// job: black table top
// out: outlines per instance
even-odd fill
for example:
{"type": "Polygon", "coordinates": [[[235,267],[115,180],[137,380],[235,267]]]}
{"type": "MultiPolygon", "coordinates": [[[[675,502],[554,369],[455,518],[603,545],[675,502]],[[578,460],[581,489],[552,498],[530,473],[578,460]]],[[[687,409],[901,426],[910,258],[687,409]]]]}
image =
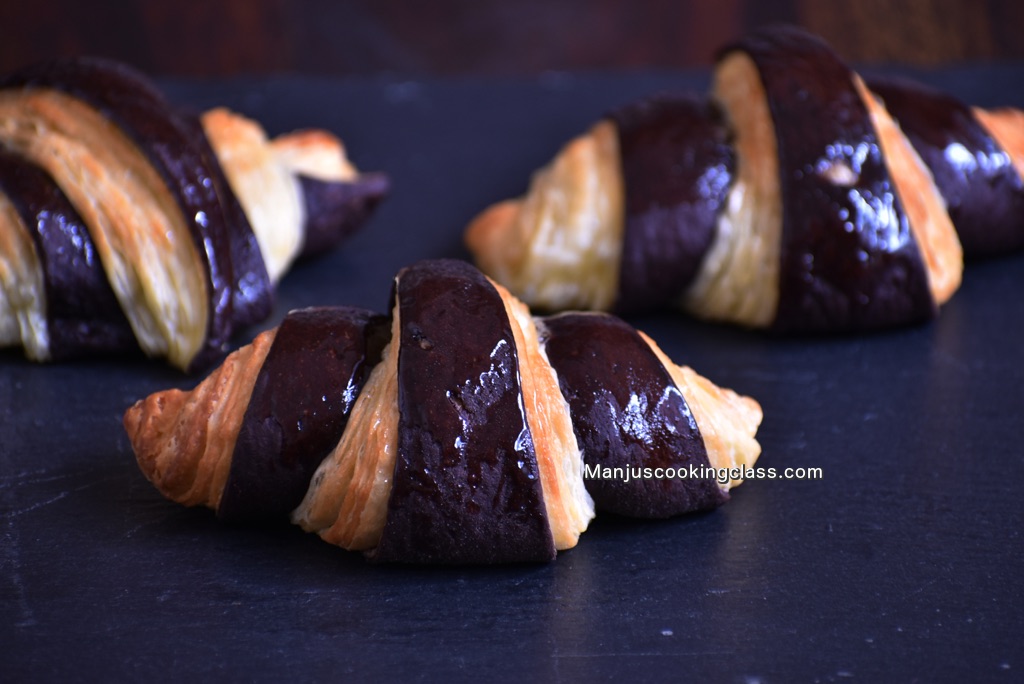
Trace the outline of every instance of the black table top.
{"type": "MultiPolygon", "coordinates": [[[[759,436],[764,467],[821,468],[822,479],[748,480],[718,512],[654,523],[600,516],[573,549],[549,565],[472,568],[379,567],[288,525],[251,529],[220,524],[208,510],[187,509],[164,500],[139,472],[119,421],[126,406],[153,391],[197,382],[157,363],[127,358],[38,367],[13,352],[0,353],[0,674],[4,680],[181,680],[197,676],[260,680],[341,678],[598,680],[632,678],[677,681],[1019,681],[1024,668],[1024,582],[1022,421],[1024,374],[1019,341],[1024,331],[1024,254],[967,266],[963,287],[933,324],[866,336],[784,340],[669,315],[634,318],[675,360],[760,401],[766,414],[759,436]]],[[[171,99],[192,106],[227,105],[261,120],[272,133],[314,125],[339,132],[360,168],[391,172],[395,191],[364,231],[330,256],[297,266],[281,285],[272,325],[290,308],[316,304],[386,305],[391,279],[400,267],[423,257],[466,257],[460,234],[467,220],[490,202],[522,192],[532,171],[609,108],[669,86],[704,90],[707,73],[550,74],[536,80],[403,82],[394,80],[348,81],[281,77],[164,84],[171,99]]],[[[980,105],[1024,104],[1024,64],[915,74],[980,105]]]]}

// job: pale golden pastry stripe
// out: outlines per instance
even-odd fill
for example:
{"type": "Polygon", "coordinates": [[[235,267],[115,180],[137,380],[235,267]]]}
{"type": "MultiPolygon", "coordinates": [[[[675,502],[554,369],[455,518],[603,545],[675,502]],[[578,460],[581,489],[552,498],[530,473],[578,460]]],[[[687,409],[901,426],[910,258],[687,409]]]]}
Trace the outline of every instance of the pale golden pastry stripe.
{"type": "Polygon", "coordinates": [[[341,140],[329,132],[322,130],[302,130],[278,136],[271,141],[271,147],[279,162],[289,169],[294,174],[299,174],[323,181],[334,181],[351,182],[356,180],[359,174],[355,166],[348,160],[346,150],[341,140]]]}
{"type": "Polygon", "coordinates": [[[614,303],[617,293],[624,221],[624,187],[619,156],[617,132],[612,122],[603,121],[564,147],[551,163],[534,174],[527,194],[521,199],[504,201],[492,206],[473,220],[466,233],[466,241],[483,272],[504,285],[530,306],[545,310],[561,310],[574,308],[608,310],[614,303]]]}
{"type": "Polygon", "coordinates": [[[88,227],[112,287],[143,351],[150,356],[166,356],[175,366],[186,367],[205,342],[208,313],[207,273],[180,209],[159,174],[143,154],[114,124],[78,99],[51,89],[0,91],[0,137],[7,146],[46,170],[66,195],[88,227]]]}
{"type": "Polygon", "coordinates": [[[205,113],[201,119],[203,128],[232,190],[242,206],[258,242],[271,283],[277,283],[301,249],[305,222],[305,210],[298,181],[287,166],[281,163],[262,127],[257,122],[223,108],[216,108],[205,113]]]}
{"type": "Polygon", "coordinates": [[[537,329],[526,305],[516,299],[503,287],[492,282],[504,302],[515,341],[519,365],[519,376],[527,423],[532,435],[547,516],[556,550],[573,548],[595,514],[594,503],[586,490],[583,478],[583,461],[571,420],[570,408],[560,391],[557,376],[539,342],[537,329]]]}
{"type": "Polygon", "coordinates": [[[346,428],[338,444],[319,466],[312,478],[304,499],[292,514],[292,522],[334,544],[350,550],[370,550],[378,545],[385,525],[398,447],[399,410],[398,405],[398,354],[400,335],[398,305],[393,310],[391,341],[384,349],[380,363],[375,366],[354,405],[346,428]]]}
{"type": "Polygon", "coordinates": [[[735,136],[736,170],[733,183],[718,219],[714,238],[695,279],[682,298],[683,307],[699,317],[764,328],[774,321],[778,304],[782,212],[776,137],[765,91],[757,67],[747,54],[737,52],[726,57],[715,70],[713,97],[721,107],[735,136]]]}
{"type": "Polygon", "coordinates": [[[935,184],[931,173],[909,141],[881,103],[867,88],[859,76],[855,76],[854,81],[861,100],[865,103],[878,137],[883,159],[898,196],[926,269],[933,300],[940,305],[946,302],[959,287],[963,268],[963,254],[959,239],[946,209],[946,203],[935,184]]]}
{"type": "Polygon", "coordinates": [[[19,345],[23,346],[27,357],[36,361],[45,361],[50,358],[49,339],[46,311],[45,289],[42,270],[34,243],[18,211],[4,193],[0,192],[0,347],[19,345]]]}

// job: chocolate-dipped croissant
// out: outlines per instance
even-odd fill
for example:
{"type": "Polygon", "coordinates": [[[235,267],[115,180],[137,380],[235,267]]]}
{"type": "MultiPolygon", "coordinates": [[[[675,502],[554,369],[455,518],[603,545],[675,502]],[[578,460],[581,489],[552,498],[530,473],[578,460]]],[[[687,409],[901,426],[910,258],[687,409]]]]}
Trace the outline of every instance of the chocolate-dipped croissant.
{"type": "Polygon", "coordinates": [[[175,110],[142,75],[119,63],[89,58],[37,64],[0,80],[0,346],[22,345],[29,357],[39,361],[135,348],[185,369],[199,367],[224,351],[233,333],[269,315],[273,287],[296,257],[325,250],[341,240],[364,220],[387,190],[387,178],[379,174],[359,174],[346,158],[341,141],[324,131],[301,131],[269,141],[259,124],[220,108],[197,117],[175,110]]]}
{"type": "Polygon", "coordinates": [[[754,437],[762,416],[759,405],[672,363],[648,338],[611,315],[591,313],[534,320],[524,305],[464,261],[423,261],[401,271],[394,281],[390,318],[351,308],[293,311],[282,324],[236,352],[192,391],[167,390],[139,401],[125,413],[124,423],[142,471],[165,496],[186,505],[206,505],[228,520],[253,520],[283,515],[335,545],[364,552],[377,561],[428,563],[488,563],[547,560],[575,545],[597,509],[644,517],[663,517],[720,506],[738,481],[714,476],[723,469],[752,467],[761,450],[754,437]]]}
{"type": "MultiPolygon", "coordinates": [[[[980,122],[971,129],[975,143],[934,142],[990,167],[974,174],[969,185],[986,185],[989,195],[971,193],[973,202],[997,202],[1009,210],[989,213],[981,222],[976,208],[955,212],[956,229],[945,207],[956,205],[957,180],[928,167],[934,155],[921,148],[930,131],[914,136],[917,116],[905,111],[893,93],[879,86],[880,98],[819,39],[797,29],[777,27],[759,31],[720,53],[710,98],[688,94],[661,95],[616,111],[569,144],[535,176],[525,197],[490,206],[467,228],[466,241],[481,268],[533,306],[550,310],[581,308],[627,312],[678,306],[700,317],[787,332],[852,331],[914,323],[931,318],[960,285],[963,257],[957,228],[974,254],[1024,245],[1019,176],[1024,156],[1019,112],[974,112],[980,122]],[[892,116],[907,128],[909,141],[892,116]]],[[[941,135],[953,135],[954,125],[945,125],[941,135]]]]}

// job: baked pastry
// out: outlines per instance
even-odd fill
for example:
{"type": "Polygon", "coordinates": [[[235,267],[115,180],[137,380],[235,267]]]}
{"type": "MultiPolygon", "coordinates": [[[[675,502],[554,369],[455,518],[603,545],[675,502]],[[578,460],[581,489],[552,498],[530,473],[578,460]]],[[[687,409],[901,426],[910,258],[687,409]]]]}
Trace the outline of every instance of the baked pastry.
{"type": "MultiPolygon", "coordinates": [[[[470,223],[465,238],[481,269],[535,307],[547,310],[583,308],[627,313],[678,306],[702,318],[795,333],[867,330],[929,320],[960,285],[963,260],[962,247],[945,205],[955,205],[950,184],[921,161],[935,156],[917,149],[924,137],[911,134],[911,116],[885,92],[877,98],[823,41],[796,28],[776,27],[760,30],[719,54],[711,95],[665,94],[627,106],[598,122],[588,133],[570,142],[548,166],[535,173],[526,196],[492,205],[470,223]],[[901,131],[892,114],[907,126],[910,141],[901,131]]],[[[973,145],[966,155],[999,164],[998,182],[979,172],[990,193],[975,200],[987,203],[995,193],[1009,209],[987,216],[984,225],[967,227],[981,213],[973,209],[955,212],[967,245],[979,253],[1012,248],[1024,242],[1019,196],[1020,178],[1007,159],[1024,164],[1019,113],[973,111],[991,132],[983,152],[973,145]],[[984,246],[977,233],[993,236],[984,246]],[[997,139],[1007,152],[993,152],[997,139]]]]}
{"type": "Polygon", "coordinates": [[[142,75],[119,63],[86,58],[41,63],[0,79],[0,246],[0,346],[22,345],[30,358],[41,361],[136,347],[186,370],[202,366],[221,354],[233,333],[269,315],[273,287],[297,257],[325,250],[340,242],[365,219],[389,188],[382,174],[359,174],[347,159],[341,141],[325,131],[301,131],[270,140],[258,124],[221,108],[196,116],[175,110],[142,75]],[[69,319],[65,310],[69,300],[86,307],[74,306],[69,319]]]}
{"type": "Polygon", "coordinates": [[[282,324],[234,353],[193,391],[168,390],[139,401],[125,413],[124,423],[142,471],[165,496],[183,504],[213,507],[220,517],[238,521],[290,516],[295,523],[346,549],[365,551],[373,560],[420,563],[488,563],[551,560],[557,551],[574,547],[597,509],[644,517],[663,517],[720,506],[738,481],[715,476],[733,467],[740,479],[761,453],[754,436],[762,416],[759,405],[672,363],[648,338],[609,314],[564,315],[535,321],[525,306],[464,261],[422,261],[397,274],[390,318],[348,308],[293,311],[282,324]]]}
{"type": "Polygon", "coordinates": [[[970,106],[950,95],[907,79],[892,77],[874,77],[867,82],[871,92],[882,101],[929,169],[943,197],[967,258],[1002,254],[1024,246],[1024,112],[1010,108],[987,110],[970,106]]]}

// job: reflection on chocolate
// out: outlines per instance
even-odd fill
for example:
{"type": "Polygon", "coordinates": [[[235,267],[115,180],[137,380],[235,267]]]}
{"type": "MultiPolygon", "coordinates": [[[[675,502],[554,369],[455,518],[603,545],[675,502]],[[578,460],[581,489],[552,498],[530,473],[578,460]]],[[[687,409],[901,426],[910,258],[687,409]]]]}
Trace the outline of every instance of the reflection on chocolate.
{"type": "Polygon", "coordinates": [[[952,96],[911,81],[889,77],[872,79],[867,85],[880,97],[931,172],[946,202],[950,215],[967,257],[993,255],[1024,247],[1024,185],[1007,152],[978,121],[970,107],[952,96]]]}
{"type": "MultiPolygon", "coordinates": [[[[568,313],[544,318],[542,324],[544,348],[559,377],[560,388],[570,406],[574,429],[588,468],[675,469],[710,466],[703,439],[684,397],[652,349],[633,327],[613,316],[593,313],[568,313]]],[[[585,482],[598,510],[645,518],[662,518],[716,507],[729,500],[714,479],[692,479],[685,477],[643,477],[629,480],[590,478],[585,482]]]]}
{"type": "Polygon", "coordinates": [[[240,264],[248,270],[238,273],[232,259],[238,254],[251,253],[256,241],[248,222],[239,223],[237,214],[227,218],[220,197],[230,191],[210,154],[205,152],[196,126],[177,116],[162,96],[143,75],[120,63],[94,58],[80,58],[73,60],[57,60],[30,66],[0,81],[0,88],[51,88],[68,94],[89,104],[119,127],[147,157],[164,180],[177,202],[207,271],[210,306],[205,345],[191,362],[192,369],[203,365],[224,351],[231,335],[240,328],[239,321],[251,322],[256,314],[251,311],[234,311],[235,302],[265,311],[270,297],[269,279],[261,262],[240,264]],[[246,296],[237,299],[234,293],[242,275],[246,280],[246,296]]]}
{"type": "Polygon", "coordinates": [[[621,313],[662,309],[675,303],[695,277],[714,236],[717,219],[731,186],[735,165],[735,155],[730,142],[730,135],[719,108],[705,98],[684,94],[665,94],[624,107],[611,115],[619,135],[619,144],[625,193],[626,213],[619,278],[619,291],[615,309],[621,313]]]}
{"type": "Polygon", "coordinates": [[[878,328],[927,320],[936,314],[924,264],[888,172],[870,116],[855,87],[852,73],[822,40],[793,27],[756,32],[729,50],[743,50],[754,60],[765,88],[777,135],[783,216],[778,310],[773,328],[786,332],[848,331],[878,328]]]}
{"type": "Polygon", "coordinates": [[[398,364],[399,419],[398,449],[386,524],[373,559],[394,562],[494,563],[552,560],[555,549],[546,513],[537,459],[525,413],[519,378],[519,362],[510,322],[500,295],[479,271],[465,262],[439,259],[414,265],[400,272],[394,288],[401,330],[398,364]]]}
{"type": "Polygon", "coordinates": [[[31,237],[42,268],[50,359],[63,360],[99,352],[125,352],[137,349],[135,338],[110,285],[92,240],[80,217],[61,190],[45,172],[30,162],[0,147],[0,189],[19,213],[23,227],[31,237]]]}
{"type": "Polygon", "coordinates": [[[304,309],[290,312],[279,328],[254,385],[231,460],[231,469],[218,510],[219,517],[233,522],[283,518],[300,503],[316,468],[341,439],[354,403],[372,367],[378,362],[389,331],[387,317],[363,309],[341,307],[304,309]]]}

